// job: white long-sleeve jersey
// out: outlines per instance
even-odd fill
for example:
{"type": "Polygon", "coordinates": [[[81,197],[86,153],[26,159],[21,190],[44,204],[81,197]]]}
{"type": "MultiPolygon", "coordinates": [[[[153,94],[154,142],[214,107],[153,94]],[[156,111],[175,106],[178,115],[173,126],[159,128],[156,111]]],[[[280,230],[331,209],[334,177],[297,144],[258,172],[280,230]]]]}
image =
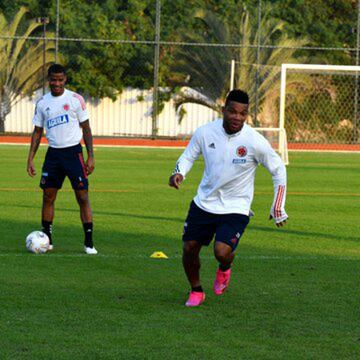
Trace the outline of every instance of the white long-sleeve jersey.
{"type": "Polygon", "coordinates": [[[227,134],[223,127],[223,120],[220,119],[200,127],[196,130],[183,154],[178,159],[174,173],[179,173],[185,177],[192,167],[195,160],[202,154],[205,164],[203,177],[194,200],[199,207],[208,212],[218,214],[236,213],[249,215],[254,193],[254,182],[257,165],[262,164],[271,174],[274,187],[274,198],[270,212],[276,223],[283,221],[288,217],[285,211],[286,187],[286,169],[281,159],[264,137],[245,123],[240,132],[232,135],[227,134]]]}

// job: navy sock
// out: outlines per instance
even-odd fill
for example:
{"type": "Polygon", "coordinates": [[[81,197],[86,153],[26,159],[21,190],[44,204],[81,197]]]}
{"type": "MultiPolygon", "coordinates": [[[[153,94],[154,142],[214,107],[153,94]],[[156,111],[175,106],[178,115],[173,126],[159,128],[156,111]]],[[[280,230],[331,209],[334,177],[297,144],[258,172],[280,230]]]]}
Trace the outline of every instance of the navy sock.
{"type": "Polygon", "coordinates": [[[42,221],[42,232],[43,232],[48,236],[50,243],[51,245],[52,243],[52,222],[47,221],[43,220],[42,221]]]}
{"type": "Polygon", "coordinates": [[[203,290],[202,286],[198,286],[196,287],[192,287],[192,291],[195,292],[203,292],[203,290]]]}
{"type": "Polygon", "coordinates": [[[85,236],[84,245],[91,248],[93,247],[92,232],[93,234],[93,223],[91,222],[89,223],[83,223],[83,227],[85,236]]]}
{"type": "Polygon", "coordinates": [[[223,272],[224,272],[231,268],[231,264],[225,265],[219,264],[219,269],[223,272]]]}

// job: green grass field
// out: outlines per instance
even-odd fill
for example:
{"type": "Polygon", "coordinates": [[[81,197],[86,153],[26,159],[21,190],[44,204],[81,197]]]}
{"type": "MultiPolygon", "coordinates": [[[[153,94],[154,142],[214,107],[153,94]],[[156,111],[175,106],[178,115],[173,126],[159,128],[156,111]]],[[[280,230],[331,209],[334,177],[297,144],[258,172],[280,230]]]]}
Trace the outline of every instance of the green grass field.
{"type": "Polygon", "coordinates": [[[290,153],[290,164],[288,168],[288,195],[286,208],[290,218],[286,228],[278,229],[267,219],[273,195],[271,176],[262,167],[257,171],[255,197],[252,208],[255,214],[238,247],[229,290],[220,298],[212,294],[212,285],[217,265],[210,246],[202,251],[202,282],[207,294],[206,302],[199,308],[190,309],[183,306],[189,289],[181,264],[181,238],[183,221],[202,174],[202,162],[198,161],[179,191],[169,188],[166,181],[181,150],[105,148],[96,148],[96,169],[91,178],[91,200],[94,211],[95,243],[100,255],[92,257],[83,254],[83,234],[77,205],[68,180],[57,198],[54,228],[55,252],[36,256],[25,251],[25,236],[40,227],[41,192],[37,189],[45,148],[40,149],[36,159],[38,174],[33,180],[26,173],[27,146],[1,146],[0,153],[0,359],[325,359],[358,359],[360,343],[359,309],[360,249],[360,154],[342,154],[290,153]],[[163,251],[170,257],[166,260],[149,258],[153,251],[163,251]]]}

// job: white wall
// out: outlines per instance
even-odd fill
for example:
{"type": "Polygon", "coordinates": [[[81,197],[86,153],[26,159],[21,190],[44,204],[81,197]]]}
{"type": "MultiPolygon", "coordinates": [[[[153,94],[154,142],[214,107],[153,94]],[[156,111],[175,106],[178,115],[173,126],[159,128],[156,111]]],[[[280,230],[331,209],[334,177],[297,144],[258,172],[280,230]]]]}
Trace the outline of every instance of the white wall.
{"type": "MultiPolygon", "coordinates": [[[[93,134],[99,136],[150,136],[152,133],[152,120],[151,116],[152,102],[152,95],[151,91],[142,91],[135,89],[126,89],[118,98],[115,102],[108,98],[99,100],[93,99],[88,99],[87,103],[93,134]],[[144,100],[139,100],[140,95],[144,100]]],[[[195,104],[188,104],[184,105],[186,113],[180,125],[177,117],[172,99],[165,106],[158,118],[158,136],[180,137],[192,134],[196,128],[217,118],[218,114],[212,110],[203,106],[195,104]]],[[[23,99],[14,106],[10,114],[6,117],[5,126],[5,131],[15,133],[31,133],[33,128],[32,122],[32,118],[36,101],[41,95],[38,95],[31,99],[27,98],[23,99]]]]}

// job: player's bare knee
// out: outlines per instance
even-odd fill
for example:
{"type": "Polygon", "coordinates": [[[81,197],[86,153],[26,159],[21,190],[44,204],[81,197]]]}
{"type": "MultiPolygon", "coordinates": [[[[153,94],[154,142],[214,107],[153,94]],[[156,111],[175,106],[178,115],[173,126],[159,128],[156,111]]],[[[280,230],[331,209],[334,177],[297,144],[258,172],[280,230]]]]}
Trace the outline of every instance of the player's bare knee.
{"type": "Polygon", "coordinates": [[[78,200],[79,205],[87,205],[89,203],[89,199],[88,194],[86,191],[77,191],[76,193],[75,191],[77,202],[78,200]]]}
{"type": "Polygon", "coordinates": [[[183,244],[183,251],[184,255],[189,255],[198,254],[200,250],[200,245],[195,241],[185,241],[183,244]]]}
{"type": "Polygon", "coordinates": [[[217,260],[222,263],[223,262],[227,262],[229,261],[231,257],[232,251],[231,247],[225,244],[221,244],[221,245],[216,244],[216,245],[214,249],[214,253],[217,260]]]}
{"type": "Polygon", "coordinates": [[[43,194],[43,202],[48,205],[52,205],[55,201],[56,197],[56,192],[52,192],[44,191],[43,194]]]}

